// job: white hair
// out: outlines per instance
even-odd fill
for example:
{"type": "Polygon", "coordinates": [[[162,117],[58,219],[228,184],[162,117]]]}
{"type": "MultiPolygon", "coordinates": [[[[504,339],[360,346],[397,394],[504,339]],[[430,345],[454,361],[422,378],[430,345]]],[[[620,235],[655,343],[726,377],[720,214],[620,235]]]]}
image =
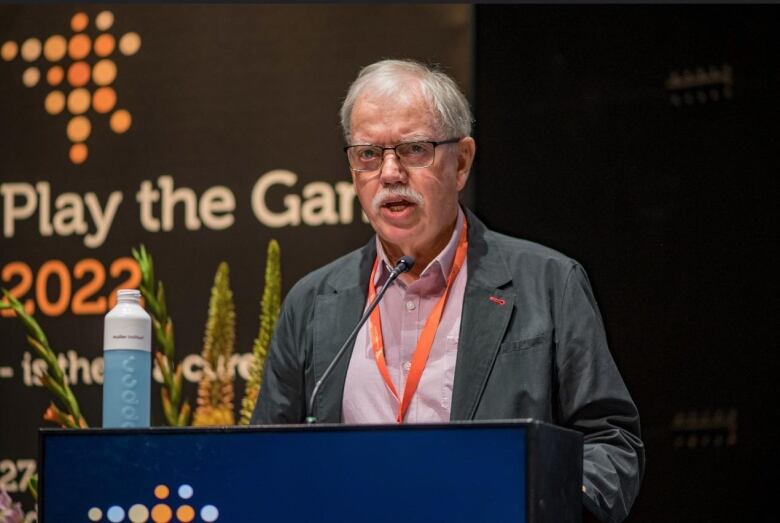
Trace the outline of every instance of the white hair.
{"type": "Polygon", "coordinates": [[[347,142],[351,141],[351,114],[357,99],[368,90],[374,95],[382,97],[391,97],[402,102],[406,101],[419,92],[427,102],[436,120],[436,125],[440,131],[446,135],[440,138],[458,138],[470,136],[473,119],[468,102],[452,78],[438,69],[413,60],[383,60],[364,67],[350,87],[340,111],[341,125],[347,142]]]}

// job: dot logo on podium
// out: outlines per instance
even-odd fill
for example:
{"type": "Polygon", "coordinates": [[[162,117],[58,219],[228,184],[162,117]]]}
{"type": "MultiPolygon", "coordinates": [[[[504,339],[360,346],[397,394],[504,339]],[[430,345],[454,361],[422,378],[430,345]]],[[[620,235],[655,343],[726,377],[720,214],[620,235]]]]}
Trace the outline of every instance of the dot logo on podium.
{"type": "Polygon", "coordinates": [[[217,521],[220,514],[216,506],[208,504],[197,509],[189,500],[194,496],[194,489],[188,484],[181,484],[177,490],[179,501],[175,502],[170,499],[171,493],[168,485],[160,484],[154,488],[154,495],[158,502],[151,507],[138,503],[126,508],[119,505],[113,505],[107,508],[93,507],[88,510],[87,515],[88,520],[92,522],[104,522],[117,523],[121,522],[138,523],[161,523],[178,522],[187,523],[198,521],[209,523],[217,521]],[[200,519],[196,520],[199,515],[200,519]]]}
{"type": "Polygon", "coordinates": [[[78,166],[87,160],[89,151],[86,143],[92,131],[92,118],[108,116],[110,129],[117,134],[124,134],[132,125],[132,114],[126,109],[118,107],[118,95],[113,85],[117,75],[117,65],[114,58],[118,53],[125,56],[131,56],[137,53],[141,46],[141,38],[136,32],[128,32],[118,37],[110,31],[114,23],[114,14],[110,11],[104,10],[97,14],[91,30],[89,16],[83,12],[76,13],[70,20],[71,34],[67,36],[55,34],[42,39],[31,37],[19,42],[7,40],[0,47],[0,58],[7,63],[18,59],[29,64],[22,73],[21,82],[28,88],[45,88],[47,92],[43,102],[44,111],[53,116],[67,114],[66,136],[72,144],[69,150],[69,160],[78,166]]]}

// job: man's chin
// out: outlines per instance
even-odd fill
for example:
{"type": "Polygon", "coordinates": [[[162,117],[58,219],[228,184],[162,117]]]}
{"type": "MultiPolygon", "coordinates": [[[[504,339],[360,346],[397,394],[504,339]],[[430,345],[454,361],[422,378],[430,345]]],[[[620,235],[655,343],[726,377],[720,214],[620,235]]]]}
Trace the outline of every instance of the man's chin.
{"type": "Polygon", "coordinates": [[[388,255],[397,257],[403,255],[412,254],[416,252],[420,239],[420,234],[415,234],[414,230],[395,227],[390,227],[386,226],[375,229],[388,255]]]}

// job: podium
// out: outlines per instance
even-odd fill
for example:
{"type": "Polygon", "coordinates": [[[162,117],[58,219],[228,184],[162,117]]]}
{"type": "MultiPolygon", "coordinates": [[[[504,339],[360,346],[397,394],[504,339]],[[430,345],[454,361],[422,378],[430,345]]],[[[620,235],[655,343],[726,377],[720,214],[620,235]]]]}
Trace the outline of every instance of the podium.
{"type": "Polygon", "coordinates": [[[446,424],[370,425],[300,425],[216,428],[82,429],[40,429],[40,521],[46,523],[89,521],[116,522],[315,522],[448,522],[529,522],[581,522],[582,513],[582,438],[579,433],[532,420],[491,422],[457,422],[446,424]]]}

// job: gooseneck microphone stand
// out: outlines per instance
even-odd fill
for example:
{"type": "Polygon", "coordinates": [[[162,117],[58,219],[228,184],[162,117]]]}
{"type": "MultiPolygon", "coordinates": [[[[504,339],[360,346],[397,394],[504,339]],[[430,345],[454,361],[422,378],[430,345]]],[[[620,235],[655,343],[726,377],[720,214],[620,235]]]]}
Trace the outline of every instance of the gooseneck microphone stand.
{"type": "Polygon", "coordinates": [[[410,256],[402,256],[397,263],[379,292],[369,306],[365,311],[357,325],[348,337],[320,378],[315,384],[308,406],[306,421],[307,424],[313,424],[317,423],[317,419],[313,414],[314,403],[320,388],[325,380],[351,344],[361,328],[367,320],[372,312],[379,303],[384,295],[390,284],[403,273],[409,271],[413,266],[415,262],[414,258],[410,256]]]}

